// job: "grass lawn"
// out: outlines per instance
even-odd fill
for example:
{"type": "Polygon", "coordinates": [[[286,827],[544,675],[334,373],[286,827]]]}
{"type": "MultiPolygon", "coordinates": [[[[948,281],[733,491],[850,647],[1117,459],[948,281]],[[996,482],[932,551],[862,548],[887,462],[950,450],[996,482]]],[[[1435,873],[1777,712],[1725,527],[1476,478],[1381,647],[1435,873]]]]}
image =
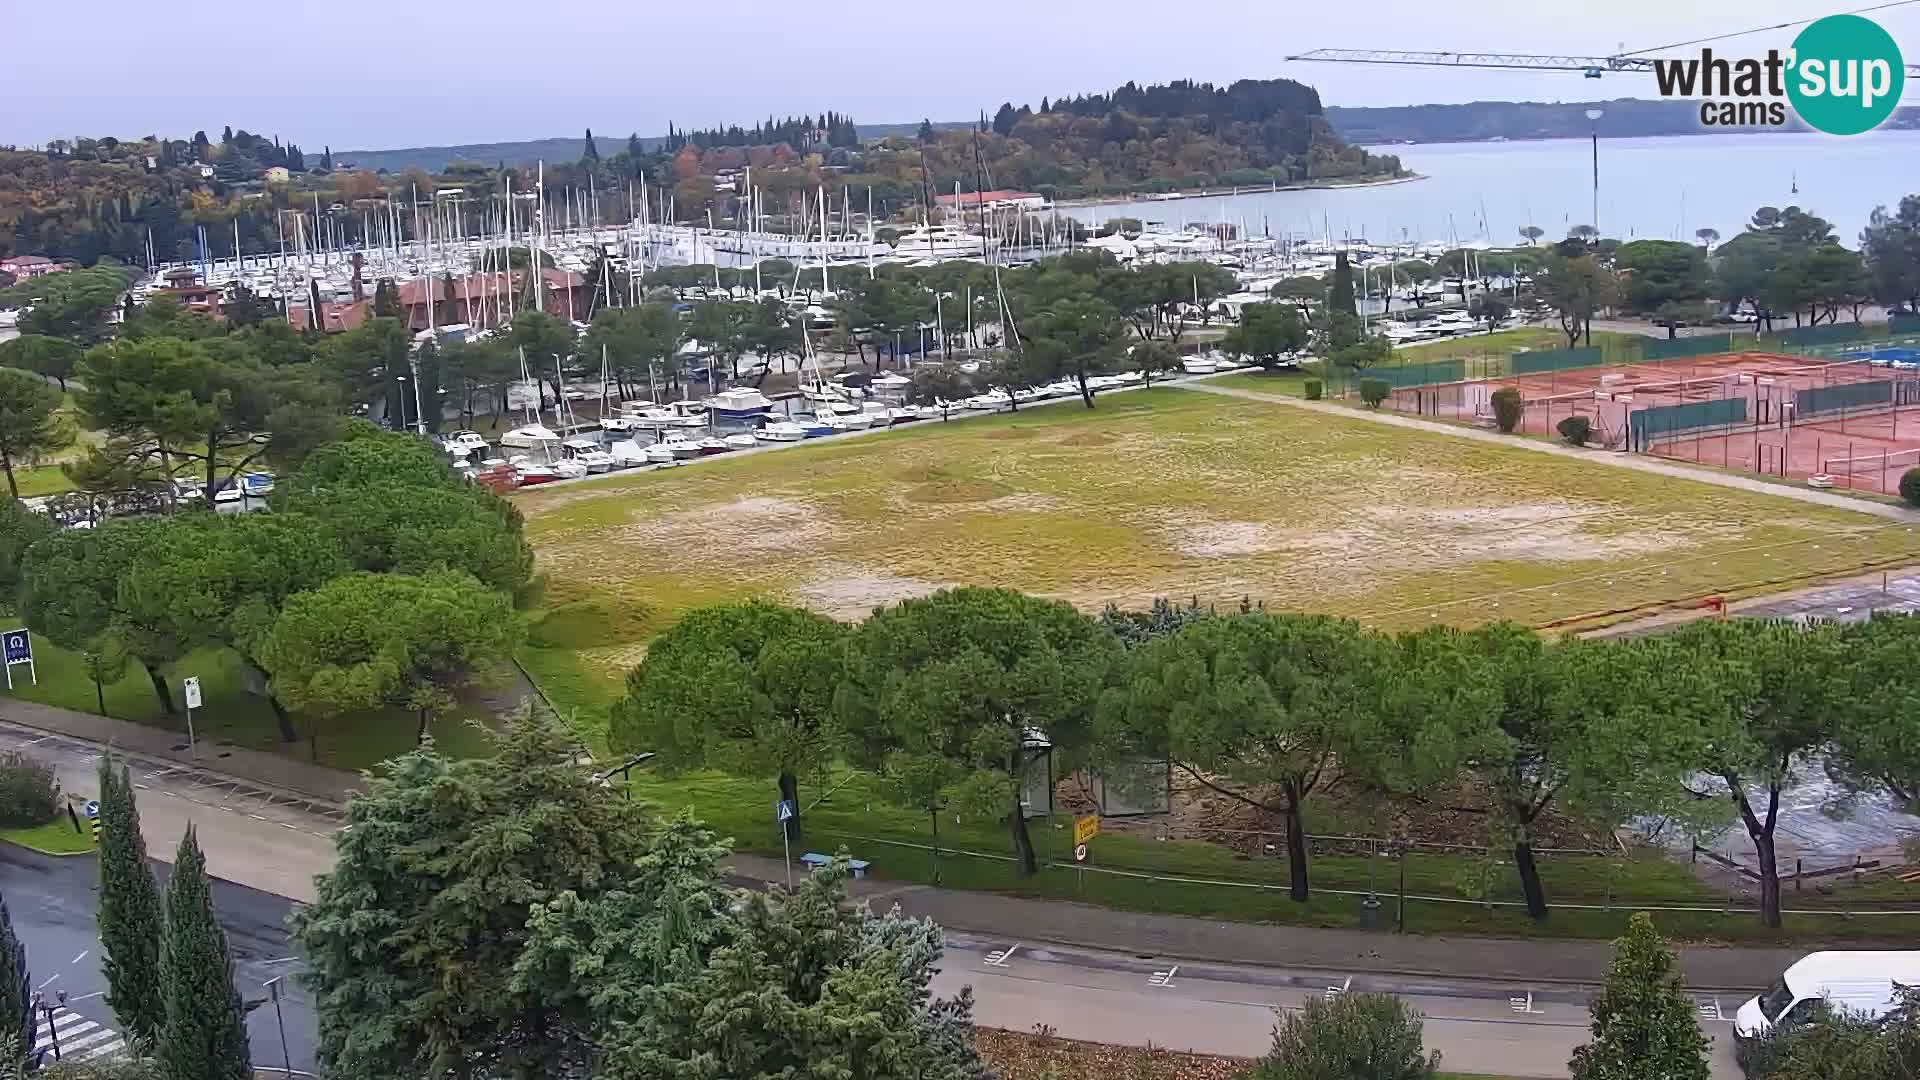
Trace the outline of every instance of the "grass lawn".
{"type": "MultiPolygon", "coordinates": [[[[756,593],[777,596],[847,618],[948,583],[1004,584],[1067,599],[1089,610],[1170,596],[1232,606],[1245,595],[1274,607],[1337,612],[1391,628],[1507,617],[1532,625],[1627,606],[1660,604],[1804,574],[1837,574],[1879,559],[1920,559],[1920,531],[1851,513],[1428,433],[1171,389],[1109,396],[1093,411],[1064,406],[893,432],[516,495],[548,582],[521,660],[551,698],[594,734],[649,639],[692,606],[756,593]]],[[[889,878],[1092,902],[1128,909],[1325,926],[1357,925],[1359,898],[1318,892],[1307,906],[1287,899],[1285,859],[1238,857],[1224,846],[1108,831],[1094,843],[1094,866],[1143,876],[1049,870],[1022,880],[996,857],[931,857],[927,817],[887,807],[864,777],[843,772],[802,782],[810,850],[848,849],[889,878]],[[1189,885],[1165,875],[1234,883],[1189,885]]],[[[1545,925],[1478,903],[1409,902],[1405,925],[1415,931],[1615,937],[1630,903],[1723,905],[1682,866],[1660,858],[1544,857],[1548,899],[1614,910],[1558,910],[1545,925]]],[[[688,809],[749,851],[778,855],[771,780],[637,774],[634,793],[665,811],[688,809]]],[[[1519,899],[1511,867],[1494,866],[1490,897],[1473,890],[1474,858],[1423,853],[1406,858],[1407,893],[1452,899],[1519,899]]],[[[1391,860],[1328,852],[1313,859],[1318,889],[1379,890],[1390,926],[1400,866],[1391,860]]],[[[1660,915],[1663,931],[1691,939],[1764,937],[1755,918],[1710,912],[1660,915]]],[[[1885,918],[1789,920],[1788,936],[1882,936],[1917,929],[1885,918]]],[[[993,856],[1008,850],[1000,823],[942,820],[941,843],[993,856]]],[[[1069,862],[1068,820],[1063,816],[1033,824],[1044,859],[1069,862]]],[[[1313,812],[1312,832],[1381,831],[1313,812]]]]}
{"type": "MultiPolygon", "coordinates": [[[[404,709],[326,718],[294,714],[294,725],[303,738],[291,747],[280,740],[278,726],[264,698],[247,691],[248,672],[236,653],[222,649],[204,649],[191,654],[164,669],[179,705],[179,679],[192,674],[200,677],[204,704],[193,716],[196,739],[225,742],[252,749],[279,752],[332,767],[354,769],[366,767],[412,748],[417,722],[404,709]]],[[[33,644],[39,684],[29,683],[25,667],[15,667],[13,696],[84,712],[99,712],[103,696],[106,715],[178,732],[185,742],[185,714],[166,715],[144,670],[131,661],[124,676],[97,695],[79,656],[35,634],[33,644]]],[[[487,752],[487,739],[471,722],[483,713],[473,709],[457,709],[435,720],[432,731],[441,748],[459,757],[487,752]]]]}
{"type": "Polygon", "coordinates": [[[1169,389],[1110,396],[1091,411],[1068,405],[717,460],[678,470],[617,477],[515,496],[549,584],[523,659],[556,702],[590,709],[611,699],[648,640],[692,606],[755,594],[778,596],[845,618],[953,583],[1006,585],[1065,599],[1095,611],[1109,602],[1141,608],[1160,596],[1322,611],[1393,627],[1504,618],[1535,625],[1920,556],[1920,530],[1857,514],[1435,434],[1169,389]]]}
{"type": "Polygon", "coordinates": [[[77,834],[64,811],[53,820],[43,825],[21,828],[0,829],[0,839],[46,854],[73,854],[92,851],[94,847],[90,832],[82,821],[82,830],[77,834]]]}
{"type": "MultiPolygon", "coordinates": [[[[1328,927],[1358,927],[1360,897],[1316,892],[1305,906],[1290,901],[1285,855],[1245,857],[1213,842],[1160,839],[1110,819],[1090,846],[1090,867],[1124,873],[1077,873],[1072,864],[1071,814],[1032,819],[1030,829],[1043,869],[1036,877],[1021,879],[1004,857],[1011,849],[1002,822],[941,818],[937,860],[927,815],[889,805],[866,774],[841,769],[800,783],[808,851],[842,851],[870,861],[876,877],[1202,917],[1328,927]]],[[[1546,924],[1535,924],[1521,909],[1455,901],[1519,902],[1523,897],[1510,863],[1465,855],[1415,852],[1405,857],[1405,891],[1409,899],[1404,924],[1409,932],[1600,938],[1618,937],[1634,904],[1712,907],[1726,903],[1679,862],[1651,854],[1628,857],[1542,855],[1539,863],[1549,904],[1590,905],[1613,910],[1556,909],[1546,924]],[[1492,883],[1485,893],[1473,883],[1483,874],[1492,883]]],[[[710,771],[673,777],[637,770],[630,784],[634,796],[668,814],[688,810],[741,850],[778,858],[782,841],[769,809],[776,795],[772,779],[744,779],[710,771]]],[[[1378,892],[1381,926],[1393,927],[1402,864],[1389,857],[1316,853],[1309,862],[1314,889],[1378,892]]],[[[1903,917],[1842,918],[1789,916],[1785,936],[1812,939],[1882,939],[1920,931],[1920,920],[1903,917]]],[[[1750,914],[1657,912],[1663,933],[1688,940],[1778,940],[1750,914]]],[[[1812,908],[1870,899],[1910,907],[1920,888],[1892,883],[1874,893],[1844,891],[1834,897],[1789,893],[1787,907],[1812,908]]],[[[1310,801],[1306,810],[1310,831],[1337,831],[1350,824],[1317,812],[1310,801]]]]}

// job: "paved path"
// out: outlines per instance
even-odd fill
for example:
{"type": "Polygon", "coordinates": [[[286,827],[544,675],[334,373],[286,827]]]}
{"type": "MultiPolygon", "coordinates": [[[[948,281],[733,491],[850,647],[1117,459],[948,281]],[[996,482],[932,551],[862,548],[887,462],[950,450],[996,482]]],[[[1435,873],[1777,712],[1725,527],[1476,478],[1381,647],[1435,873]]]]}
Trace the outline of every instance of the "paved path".
{"type": "Polygon", "coordinates": [[[1583,461],[1606,467],[1627,469],[1798,501],[1812,505],[1846,510],[1902,522],[1920,523],[1920,510],[1720,472],[1693,468],[1646,455],[1576,448],[1560,444],[1412,417],[1389,411],[1361,410],[1329,402],[1213,384],[1203,379],[1167,384],[1186,390],[1273,404],[1340,417],[1470,440],[1510,448],[1583,461]]]}

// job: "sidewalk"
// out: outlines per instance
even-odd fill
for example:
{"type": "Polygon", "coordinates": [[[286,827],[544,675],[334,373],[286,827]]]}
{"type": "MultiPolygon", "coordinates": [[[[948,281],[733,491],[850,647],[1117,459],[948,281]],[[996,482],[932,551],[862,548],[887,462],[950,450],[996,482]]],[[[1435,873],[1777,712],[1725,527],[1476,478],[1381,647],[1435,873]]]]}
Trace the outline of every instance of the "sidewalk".
{"type": "MultiPolygon", "coordinates": [[[[1035,900],[866,879],[851,883],[850,893],[882,910],[897,904],[906,915],[929,918],[944,928],[1021,944],[1048,943],[1171,959],[1307,970],[1333,975],[1360,973],[1408,975],[1496,982],[1513,989],[1600,984],[1612,955],[1610,942],[1452,937],[1223,922],[1189,917],[1133,913],[1054,900],[1035,900]]],[[[1678,947],[1688,989],[1705,992],[1762,990],[1809,949],[1678,947]]],[[[785,872],[780,860],[737,854],[726,860],[726,869],[740,880],[757,883],[784,881],[785,872]]]]}
{"type": "Polygon", "coordinates": [[[105,746],[127,754],[201,769],[338,806],[343,805],[350,792],[361,789],[363,779],[357,773],[325,767],[266,752],[250,750],[208,740],[200,741],[193,754],[184,749],[184,734],[132,722],[11,698],[0,699],[0,720],[105,746]]]}

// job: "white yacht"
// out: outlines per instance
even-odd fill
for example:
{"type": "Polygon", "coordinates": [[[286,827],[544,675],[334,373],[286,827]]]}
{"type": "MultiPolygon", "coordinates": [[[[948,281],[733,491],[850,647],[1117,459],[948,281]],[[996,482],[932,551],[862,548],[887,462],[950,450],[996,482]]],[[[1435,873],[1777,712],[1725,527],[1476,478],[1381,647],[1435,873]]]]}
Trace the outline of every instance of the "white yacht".
{"type": "Polygon", "coordinates": [[[948,225],[942,224],[917,228],[899,236],[892,250],[892,258],[925,258],[935,260],[978,259],[998,247],[998,241],[948,225]]]}
{"type": "Polygon", "coordinates": [[[594,442],[584,438],[566,439],[562,444],[562,450],[566,460],[579,462],[590,473],[603,473],[612,470],[615,460],[613,455],[594,442]]]}
{"type": "Polygon", "coordinates": [[[557,451],[562,441],[560,436],[543,425],[535,423],[510,430],[501,436],[500,445],[504,448],[516,450],[552,450],[557,451]]]}
{"type": "Polygon", "coordinates": [[[708,399],[707,404],[715,418],[730,420],[750,420],[770,413],[773,408],[773,402],[756,389],[749,387],[736,387],[722,391],[708,399]]]}
{"type": "Polygon", "coordinates": [[[806,436],[806,428],[799,424],[788,420],[766,424],[753,436],[760,441],[771,442],[786,442],[799,441],[806,436]]]}

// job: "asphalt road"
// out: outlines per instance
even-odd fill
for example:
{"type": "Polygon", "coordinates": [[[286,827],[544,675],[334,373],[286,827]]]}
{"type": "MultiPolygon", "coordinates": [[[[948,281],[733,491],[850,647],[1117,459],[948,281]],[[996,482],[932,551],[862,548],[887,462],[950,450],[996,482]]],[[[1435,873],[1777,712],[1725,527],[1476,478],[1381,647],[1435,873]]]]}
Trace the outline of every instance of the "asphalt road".
{"type": "MultiPolygon", "coordinates": [[[[101,1027],[86,1030],[79,1038],[97,1038],[101,1029],[119,1029],[104,996],[105,986],[96,927],[97,864],[92,856],[51,857],[0,843],[0,892],[8,905],[16,933],[26,947],[33,984],[51,1004],[64,991],[68,1010],[101,1027]]],[[[267,999],[266,981],[280,976],[287,1048],[294,1071],[312,1072],[316,1027],[308,993],[292,977],[300,966],[289,945],[286,920],[292,905],[287,899],[215,878],[212,884],[213,903],[226,930],[240,996],[248,1002],[267,999]]],[[[273,1006],[268,1001],[248,1014],[248,1028],[255,1066],[280,1070],[285,1063],[273,1006]]],[[[153,866],[163,887],[170,867],[157,861],[153,866]]],[[[62,1033],[81,1025],[57,1024],[62,1033]]]]}
{"type": "MultiPolygon", "coordinates": [[[[1311,996],[1370,991],[1395,993],[1424,1014],[1424,1046],[1441,1052],[1444,1069],[1511,1077],[1565,1077],[1572,1049],[1589,1040],[1587,994],[1577,989],[1517,996],[1504,988],[1463,979],[1412,979],[1389,976],[1335,976],[1267,967],[1180,963],[1175,960],[988,940],[949,931],[945,957],[933,984],[935,992],[947,996],[970,984],[974,990],[976,1023],[1013,1030],[1046,1030],[1065,1038],[1249,1057],[1265,1053],[1278,1010],[1299,1009],[1311,996]]],[[[1701,1025],[1712,1040],[1712,1077],[1733,1080],[1742,1075],[1734,1058],[1730,1023],[1738,999],[1697,994],[1701,1025]]]]}

